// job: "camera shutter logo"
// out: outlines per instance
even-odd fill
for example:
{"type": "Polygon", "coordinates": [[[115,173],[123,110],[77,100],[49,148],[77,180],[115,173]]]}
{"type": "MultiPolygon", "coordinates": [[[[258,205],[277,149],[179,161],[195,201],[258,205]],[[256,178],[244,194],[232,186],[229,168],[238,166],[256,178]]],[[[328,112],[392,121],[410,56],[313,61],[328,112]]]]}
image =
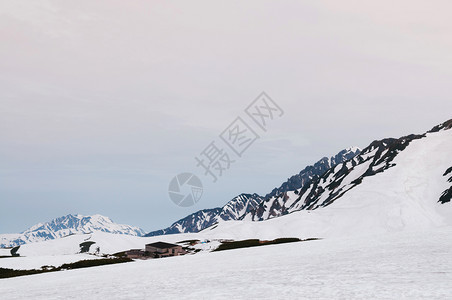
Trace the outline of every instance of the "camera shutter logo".
{"type": "Polygon", "coordinates": [[[188,207],[192,206],[199,201],[201,197],[203,192],[203,188],[201,180],[195,175],[191,173],[181,173],[174,177],[170,182],[168,191],[171,200],[177,205],[183,207],[188,207]]]}

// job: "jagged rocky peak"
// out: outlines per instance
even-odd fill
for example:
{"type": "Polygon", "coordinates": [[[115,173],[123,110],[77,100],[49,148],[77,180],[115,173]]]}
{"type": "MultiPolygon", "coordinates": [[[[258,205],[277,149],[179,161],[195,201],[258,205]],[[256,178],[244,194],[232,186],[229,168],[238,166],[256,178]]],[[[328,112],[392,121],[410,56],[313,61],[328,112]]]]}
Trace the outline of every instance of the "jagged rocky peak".
{"type": "Polygon", "coordinates": [[[159,235],[192,232],[198,232],[212,226],[221,221],[238,220],[244,219],[247,215],[251,214],[258,209],[262,202],[273,194],[280,194],[284,191],[297,189],[309,182],[315,177],[324,173],[332,166],[355,157],[361,150],[357,147],[351,147],[341,151],[334,156],[329,157],[324,157],[312,166],[308,166],[298,174],[291,177],[287,182],[283,183],[281,187],[275,189],[265,197],[255,194],[240,194],[229,201],[223,207],[198,211],[186,217],[175,222],[170,226],[164,229],[150,232],[145,236],[155,236],[159,235]]]}
{"type": "Polygon", "coordinates": [[[145,235],[146,237],[163,235],[168,234],[173,234],[191,232],[198,232],[216,223],[217,223],[219,215],[223,209],[219,208],[214,208],[212,209],[207,209],[198,211],[187,216],[175,222],[170,226],[164,229],[154,231],[150,232],[145,235]]]}
{"type": "Polygon", "coordinates": [[[167,228],[150,232],[145,236],[155,236],[167,234],[172,234],[192,232],[198,232],[216,224],[221,221],[238,220],[242,219],[246,214],[254,210],[263,199],[264,198],[256,194],[245,194],[245,193],[237,196],[232,199],[222,207],[210,209],[201,210],[189,215],[188,216],[177,221],[167,228]]]}
{"type": "Polygon", "coordinates": [[[259,204],[263,199],[262,197],[255,193],[253,194],[241,194],[237,196],[227,203],[222,209],[219,216],[221,220],[239,220],[247,213],[254,210],[259,204]]]}
{"type": "Polygon", "coordinates": [[[286,182],[282,183],[280,187],[274,189],[269,193],[265,197],[266,200],[288,191],[292,191],[300,188],[308,183],[316,177],[321,175],[331,168],[342,162],[350,160],[361,152],[361,148],[354,146],[343,150],[338,153],[334,156],[328,157],[324,157],[318,161],[313,165],[305,167],[300,173],[288,178],[286,182]]]}
{"type": "Polygon", "coordinates": [[[437,132],[443,130],[447,130],[452,128],[452,119],[449,120],[444,122],[432,128],[428,133],[437,132]]]}

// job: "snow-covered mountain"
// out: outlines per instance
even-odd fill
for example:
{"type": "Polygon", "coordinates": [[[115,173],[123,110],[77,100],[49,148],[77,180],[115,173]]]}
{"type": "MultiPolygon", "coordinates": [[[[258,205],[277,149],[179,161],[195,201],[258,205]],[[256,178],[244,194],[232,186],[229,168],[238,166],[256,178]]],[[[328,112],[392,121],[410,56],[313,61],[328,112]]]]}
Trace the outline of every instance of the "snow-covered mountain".
{"type": "Polygon", "coordinates": [[[274,195],[279,195],[280,193],[303,187],[313,179],[325,173],[328,169],[352,158],[361,152],[358,147],[352,147],[341,151],[337,155],[330,157],[324,157],[313,165],[307,167],[298,174],[291,177],[279,187],[272,190],[267,196],[263,197],[256,194],[242,194],[235,197],[227,203],[221,208],[217,208],[201,210],[175,222],[170,227],[148,233],[146,236],[155,236],[159,235],[170,234],[194,232],[198,232],[215,224],[221,221],[239,220],[243,219],[246,215],[251,214],[258,209],[265,199],[269,199],[274,195]]]}
{"type": "MultiPolygon", "coordinates": [[[[396,164],[393,160],[410,145],[412,141],[426,138],[430,134],[450,129],[452,125],[452,119],[434,127],[424,134],[413,134],[399,138],[389,138],[374,141],[368,146],[362,150],[357,147],[348,148],[329,158],[325,157],[313,165],[305,168],[298,174],[291,177],[278,188],[274,189],[264,197],[254,194],[242,194],[233,199],[222,208],[206,209],[190,215],[174,223],[166,229],[151,232],[146,236],[153,236],[166,234],[198,232],[215,224],[222,221],[235,220],[261,221],[278,217],[297,211],[309,210],[309,211],[328,206],[353,189],[366,183],[369,178],[392,169],[396,164]]],[[[450,183],[447,187],[438,198],[439,203],[445,203],[451,201],[452,195],[452,187],[450,183]]],[[[452,182],[452,160],[449,166],[442,171],[445,181],[452,182]]],[[[437,149],[441,151],[449,151],[452,149],[437,149]]]]}
{"type": "Polygon", "coordinates": [[[214,208],[212,209],[207,209],[198,211],[190,215],[175,222],[170,226],[164,229],[153,231],[146,234],[145,236],[149,237],[170,234],[174,234],[188,232],[197,232],[214,224],[217,222],[217,218],[220,212],[221,212],[221,208],[214,208]]]}
{"type": "Polygon", "coordinates": [[[69,215],[54,219],[49,222],[36,224],[23,232],[19,234],[0,234],[0,247],[10,247],[27,243],[49,240],[65,237],[74,234],[81,234],[94,232],[98,231],[116,234],[123,234],[135,236],[141,236],[146,233],[140,228],[128,225],[116,224],[109,218],[98,214],[90,216],[75,215],[69,214],[69,215]]]}
{"type": "Polygon", "coordinates": [[[248,213],[254,210],[263,199],[262,197],[256,194],[241,194],[229,201],[226,205],[221,208],[217,208],[201,210],[175,222],[169,227],[164,229],[151,232],[145,235],[147,237],[167,234],[171,234],[193,232],[198,232],[215,224],[220,221],[239,220],[245,216],[248,213]]]}
{"type": "Polygon", "coordinates": [[[273,189],[270,193],[265,196],[265,199],[269,199],[272,197],[278,196],[282,193],[295,190],[304,186],[311,182],[313,178],[323,175],[329,169],[358,155],[362,150],[358,147],[351,147],[341,151],[334,156],[330,157],[324,157],[317,162],[313,166],[308,166],[297,174],[291,177],[278,188],[273,189]]]}
{"type": "Polygon", "coordinates": [[[276,217],[296,211],[305,209],[310,210],[329,205],[348,191],[361,183],[365,177],[372,176],[389,168],[395,165],[390,163],[398,153],[404,149],[413,139],[417,139],[423,137],[422,135],[411,135],[397,139],[391,138],[373,142],[358,155],[329,169],[328,171],[320,175],[315,175],[300,188],[284,192],[263,201],[256,210],[250,213],[245,217],[255,221],[259,221],[276,217]]]}
{"type": "MultiPolygon", "coordinates": [[[[431,130],[424,134],[418,135],[413,134],[396,139],[389,138],[372,142],[368,147],[364,148],[360,154],[333,167],[323,174],[319,175],[315,174],[302,187],[280,193],[268,198],[259,205],[257,209],[247,214],[244,219],[259,221],[281,216],[295,211],[304,210],[312,210],[329,205],[357,186],[361,185],[369,177],[386,171],[396,165],[393,161],[396,156],[401,152],[414,140],[425,138],[428,133],[433,133],[452,128],[452,119],[440,125],[436,126],[431,130]]],[[[447,189],[449,190],[444,191],[441,200],[443,203],[450,200],[452,192],[452,188],[447,189]]],[[[446,176],[452,172],[452,168],[445,171],[444,176],[446,176]]],[[[448,179],[452,182],[452,177],[448,179]]]]}

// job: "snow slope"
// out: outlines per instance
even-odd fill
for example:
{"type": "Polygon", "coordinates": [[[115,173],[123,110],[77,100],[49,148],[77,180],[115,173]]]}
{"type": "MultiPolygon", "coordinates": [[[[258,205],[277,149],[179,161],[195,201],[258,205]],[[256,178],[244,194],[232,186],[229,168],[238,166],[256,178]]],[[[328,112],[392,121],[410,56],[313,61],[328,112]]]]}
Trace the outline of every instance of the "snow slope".
{"type": "Polygon", "coordinates": [[[0,280],[0,294],[12,299],[176,299],[336,299],[448,299],[452,293],[452,261],[450,257],[452,253],[451,227],[447,227],[423,233],[410,234],[403,232],[368,237],[334,238],[324,240],[267,246],[144,261],[114,265],[13,278],[0,280]]]}
{"type": "Polygon", "coordinates": [[[99,259],[103,258],[98,256],[87,254],[74,254],[70,255],[47,255],[22,257],[16,257],[6,258],[0,259],[0,268],[6,268],[11,269],[22,270],[39,269],[44,266],[53,266],[57,267],[62,265],[66,263],[71,263],[76,262],[82,260],[88,260],[99,259]]]}
{"type": "Polygon", "coordinates": [[[286,236],[309,237],[332,237],[356,235],[367,235],[400,231],[427,230],[434,227],[452,225],[452,202],[441,204],[439,200],[443,191],[451,186],[443,174],[452,164],[452,130],[446,130],[433,133],[427,133],[426,137],[414,140],[391,161],[396,165],[381,173],[367,177],[363,183],[350,190],[337,200],[328,206],[312,210],[297,211],[285,216],[259,222],[244,221],[231,223],[227,222],[221,223],[212,231],[240,235],[269,237],[286,236]]]}

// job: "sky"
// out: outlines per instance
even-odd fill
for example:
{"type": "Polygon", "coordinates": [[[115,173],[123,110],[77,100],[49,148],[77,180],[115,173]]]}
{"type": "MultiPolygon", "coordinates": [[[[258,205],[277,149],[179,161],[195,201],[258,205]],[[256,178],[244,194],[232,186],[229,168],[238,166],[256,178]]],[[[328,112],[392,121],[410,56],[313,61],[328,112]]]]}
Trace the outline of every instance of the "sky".
{"type": "Polygon", "coordinates": [[[2,0],[0,7],[0,233],[20,232],[35,224],[68,214],[102,214],[120,223],[138,226],[147,231],[160,229],[197,210],[221,206],[240,193],[257,193],[264,195],[306,166],[351,146],[366,147],[372,140],[424,132],[435,125],[452,118],[452,25],[450,1],[222,1],[132,1],[92,0],[62,1],[2,0]],[[195,158],[213,141],[220,145],[219,135],[240,115],[250,126],[256,126],[245,114],[244,109],[264,90],[285,113],[273,119],[265,132],[256,130],[260,137],[214,182],[196,164],[195,158]],[[204,188],[202,198],[192,207],[179,207],[170,200],[167,187],[172,178],[181,172],[192,172],[200,178],[204,188]]]}

